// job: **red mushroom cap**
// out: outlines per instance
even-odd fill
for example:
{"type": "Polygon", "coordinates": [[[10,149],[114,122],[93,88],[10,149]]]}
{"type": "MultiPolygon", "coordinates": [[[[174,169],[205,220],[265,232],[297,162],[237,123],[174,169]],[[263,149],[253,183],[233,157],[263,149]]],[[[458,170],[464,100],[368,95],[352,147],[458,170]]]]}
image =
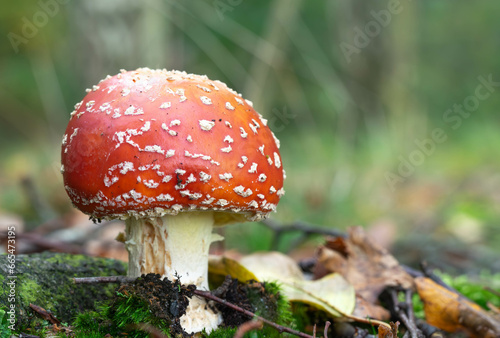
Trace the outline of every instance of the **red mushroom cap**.
{"type": "Polygon", "coordinates": [[[284,171],[282,167],[278,141],[268,127],[265,119],[252,108],[252,103],[219,81],[211,81],[207,77],[176,71],[140,69],[105,78],[87,94],[72,113],[62,144],[62,171],[66,190],[75,206],[95,218],[153,217],[193,210],[214,210],[226,212],[215,220],[219,224],[242,219],[255,220],[263,218],[275,209],[283,193],[284,171]]]}

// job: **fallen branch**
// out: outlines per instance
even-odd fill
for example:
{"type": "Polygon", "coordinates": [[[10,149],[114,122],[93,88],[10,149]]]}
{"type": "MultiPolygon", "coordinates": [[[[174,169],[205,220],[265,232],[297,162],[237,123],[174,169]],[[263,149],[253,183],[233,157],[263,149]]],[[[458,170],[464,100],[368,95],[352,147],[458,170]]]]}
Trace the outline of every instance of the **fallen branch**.
{"type": "Polygon", "coordinates": [[[128,283],[133,281],[137,279],[138,278],[123,276],[106,276],[102,277],[87,277],[73,278],[74,283],[77,284],[86,284],[107,283],[128,283]]]}

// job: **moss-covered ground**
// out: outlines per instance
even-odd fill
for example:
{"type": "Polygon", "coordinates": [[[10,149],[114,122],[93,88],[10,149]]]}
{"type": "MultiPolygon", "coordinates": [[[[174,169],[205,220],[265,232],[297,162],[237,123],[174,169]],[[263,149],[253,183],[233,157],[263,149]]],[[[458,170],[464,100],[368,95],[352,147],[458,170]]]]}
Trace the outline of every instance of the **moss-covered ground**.
{"type": "MultiPolygon", "coordinates": [[[[34,315],[30,307],[30,303],[41,307],[50,312],[62,322],[71,323],[77,314],[90,310],[95,310],[95,303],[110,298],[114,293],[116,285],[75,285],[72,279],[73,277],[123,275],[127,271],[124,263],[115,260],[68,254],[44,252],[39,254],[25,255],[17,255],[15,266],[15,291],[16,327],[22,328],[33,324],[34,315]]],[[[0,255],[0,309],[7,310],[11,303],[8,296],[11,287],[7,283],[13,278],[5,278],[11,274],[7,269],[7,255],[0,255]]]]}

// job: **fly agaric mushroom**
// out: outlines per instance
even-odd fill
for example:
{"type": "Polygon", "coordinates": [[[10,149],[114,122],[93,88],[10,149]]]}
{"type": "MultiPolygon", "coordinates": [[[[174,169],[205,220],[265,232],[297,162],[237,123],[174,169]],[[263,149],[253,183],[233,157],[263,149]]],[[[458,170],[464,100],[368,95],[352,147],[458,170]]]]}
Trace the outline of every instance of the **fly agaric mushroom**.
{"type": "MultiPolygon", "coordinates": [[[[62,144],[62,171],[66,190],[74,205],[93,219],[124,219],[126,223],[126,247],[129,253],[128,276],[135,277],[148,273],[156,273],[171,280],[178,278],[184,284],[195,284],[198,288],[208,290],[207,274],[209,245],[217,238],[212,234],[213,227],[235,222],[261,220],[274,210],[284,192],[283,187],[284,173],[279,152],[279,142],[267,126],[266,120],[252,108],[252,103],[219,81],[212,81],[206,77],[177,71],[155,70],[143,68],[106,78],[92,88],[72,113],[62,144]]],[[[187,333],[213,330],[221,321],[220,315],[206,305],[204,300],[194,297],[180,322],[187,333]]]]}

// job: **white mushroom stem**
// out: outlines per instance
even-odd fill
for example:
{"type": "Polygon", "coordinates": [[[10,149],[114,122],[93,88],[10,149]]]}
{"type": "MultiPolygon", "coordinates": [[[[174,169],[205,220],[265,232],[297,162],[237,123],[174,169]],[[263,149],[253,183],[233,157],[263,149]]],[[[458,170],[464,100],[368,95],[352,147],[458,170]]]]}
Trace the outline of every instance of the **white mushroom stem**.
{"type": "MultiPolygon", "coordinates": [[[[126,247],[129,254],[129,262],[128,277],[138,277],[143,274],[156,273],[171,280],[175,280],[179,278],[182,284],[195,284],[198,289],[208,290],[208,257],[209,247],[212,242],[218,240],[212,233],[214,222],[214,212],[182,212],[175,216],[169,215],[156,218],[143,218],[139,219],[129,218],[126,222],[126,247]]],[[[204,299],[195,296],[191,300],[185,315],[181,316],[181,324],[186,333],[195,333],[200,332],[204,329],[208,332],[216,328],[221,322],[221,317],[219,313],[214,312],[204,299]]]]}

